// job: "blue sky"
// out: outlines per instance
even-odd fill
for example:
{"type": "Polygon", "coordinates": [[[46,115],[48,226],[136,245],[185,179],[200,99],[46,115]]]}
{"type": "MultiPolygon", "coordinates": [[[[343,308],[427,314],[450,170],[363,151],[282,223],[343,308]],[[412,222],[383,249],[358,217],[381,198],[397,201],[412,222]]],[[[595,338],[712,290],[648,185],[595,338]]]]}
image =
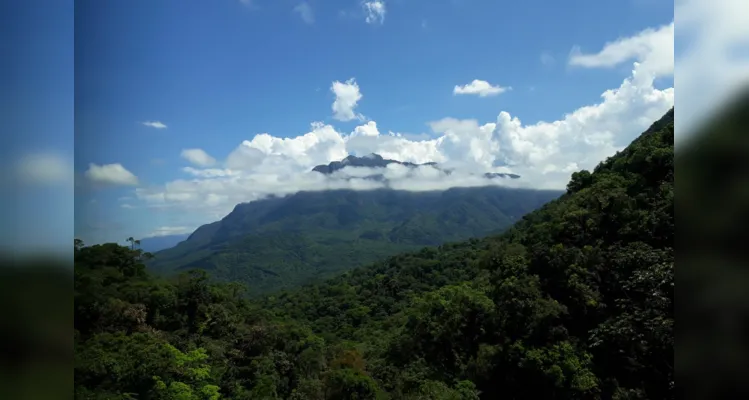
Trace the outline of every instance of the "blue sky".
{"type": "MultiPolygon", "coordinates": [[[[172,232],[186,232],[224,216],[237,202],[250,200],[275,190],[245,191],[217,187],[218,181],[186,174],[184,168],[223,170],[254,176],[243,188],[259,184],[258,176],[288,175],[284,161],[302,170],[349,152],[393,150],[387,155],[419,161],[462,162],[477,151],[470,136],[484,127],[498,148],[514,148],[521,171],[542,168],[520,152],[521,144],[509,145],[494,125],[501,110],[529,126],[542,121],[554,122],[584,106],[599,104],[605,90],[619,88],[634,68],[632,63],[649,55],[631,51],[623,59],[596,65],[570,65],[570,54],[597,55],[608,42],[635,36],[647,28],[659,29],[673,22],[673,4],[649,0],[552,2],[544,1],[505,2],[469,0],[393,0],[383,2],[385,13],[371,14],[363,1],[240,1],[118,0],[105,2],[89,0],[76,3],[75,44],[75,107],[76,235],[91,243],[172,232]],[[417,144],[365,144],[315,150],[288,143],[264,150],[262,167],[242,168],[225,160],[243,142],[265,132],[277,140],[315,133],[310,123],[317,122],[344,136],[374,120],[381,136],[393,131],[410,140],[455,135],[452,146],[417,144]],[[333,83],[355,84],[360,95],[353,112],[363,118],[335,118],[333,83]],[[455,87],[469,84],[475,80],[485,81],[502,93],[485,95],[455,94],[455,87]],[[215,163],[192,163],[180,154],[186,149],[202,149],[215,163]],[[190,191],[170,191],[177,180],[190,191]],[[87,173],[93,164],[101,168],[98,175],[87,173]]],[[[651,118],[674,104],[672,96],[618,113],[613,120],[632,119],[625,114],[639,112],[651,118]]],[[[625,140],[610,139],[600,154],[628,143],[650,120],[616,128],[610,135],[625,134],[625,140]]],[[[648,87],[658,92],[673,87],[673,60],[670,73],[659,73],[648,87]]],[[[485,164],[486,156],[466,168],[485,169],[504,164],[497,159],[485,164]]],[[[569,177],[570,169],[553,183],[528,182],[532,186],[558,186],[569,177]]],[[[286,182],[283,192],[305,188],[286,182]]],[[[585,134],[583,124],[572,130],[585,134]]],[[[321,137],[332,134],[320,127],[321,137]]]]}
{"type": "MultiPolygon", "coordinates": [[[[350,153],[376,152],[406,161],[435,161],[463,168],[466,174],[506,169],[521,174],[523,186],[561,187],[574,169],[589,168],[630,141],[673,102],[673,4],[657,0],[550,2],[506,2],[467,0],[315,1],[228,0],[214,1],[76,1],[74,26],[72,2],[33,0],[15,6],[7,37],[25,37],[6,46],[18,63],[6,81],[4,108],[14,110],[6,127],[17,135],[4,160],[17,161],[23,182],[56,182],[57,186],[22,185],[13,201],[11,227],[31,227],[13,231],[17,241],[40,241],[65,232],[75,218],[75,234],[90,243],[190,230],[224,216],[235,204],[268,195],[343,186],[306,175],[313,165],[338,159],[350,153]],[[65,211],[73,207],[66,164],[73,158],[75,174],[75,216],[65,211]],[[164,124],[162,130],[143,124],[150,121],[164,124]],[[339,112],[331,109],[338,98],[339,112]]],[[[425,171],[415,176],[389,171],[408,190],[424,190],[464,184],[485,184],[466,178],[456,183],[425,171]]],[[[708,31],[717,33],[723,25],[737,31],[736,9],[707,6],[691,6],[693,20],[724,11],[708,31]]],[[[697,67],[690,76],[705,76],[697,67]]]]}
{"type": "Polygon", "coordinates": [[[0,95],[3,112],[2,130],[4,142],[0,149],[0,164],[6,171],[1,179],[3,195],[0,201],[0,218],[3,222],[0,232],[1,251],[16,251],[20,249],[58,247],[64,243],[69,248],[73,226],[73,193],[70,172],[74,149],[73,132],[73,14],[73,3],[64,1],[29,0],[21,2],[8,2],[2,5],[3,22],[1,27],[3,67],[0,73],[2,88],[0,95]]]}

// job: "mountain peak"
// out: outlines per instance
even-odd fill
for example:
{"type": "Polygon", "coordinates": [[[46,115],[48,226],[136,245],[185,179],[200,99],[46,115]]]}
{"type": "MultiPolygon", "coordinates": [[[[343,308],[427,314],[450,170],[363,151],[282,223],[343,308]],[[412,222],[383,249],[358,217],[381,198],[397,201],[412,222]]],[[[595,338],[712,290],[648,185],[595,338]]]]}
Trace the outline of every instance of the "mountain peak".
{"type": "Polygon", "coordinates": [[[351,166],[356,167],[383,168],[392,163],[405,164],[398,161],[386,159],[375,153],[371,153],[361,157],[353,155],[349,155],[340,161],[334,161],[326,165],[318,165],[311,170],[318,172],[325,174],[330,174],[343,168],[351,166]]]}
{"type": "MultiPolygon", "coordinates": [[[[353,155],[349,155],[340,161],[334,161],[326,165],[322,164],[314,167],[311,171],[329,175],[346,167],[384,168],[393,163],[412,168],[426,166],[430,166],[438,169],[448,175],[452,173],[452,170],[442,168],[435,162],[430,162],[418,164],[410,162],[404,162],[390,159],[386,159],[380,155],[375,153],[371,153],[360,157],[353,155]]],[[[486,179],[503,178],[507,178],[516,179],[520,177],[519,175],[493,172],[488,172],[483,175],[486,179]]],[[[375,174],[367,178],[380,180],[383,178],[381,174],[375,174]]]]}
{"type": "Polygon", "coordinates": [[[341,161],[342,164],[360,166],[357,164],[365,164],[371,162],[382,162],[387,161],[383,157],[375,153],[371,153],[361,157],[354,155],[349,155],[341,161]]]}

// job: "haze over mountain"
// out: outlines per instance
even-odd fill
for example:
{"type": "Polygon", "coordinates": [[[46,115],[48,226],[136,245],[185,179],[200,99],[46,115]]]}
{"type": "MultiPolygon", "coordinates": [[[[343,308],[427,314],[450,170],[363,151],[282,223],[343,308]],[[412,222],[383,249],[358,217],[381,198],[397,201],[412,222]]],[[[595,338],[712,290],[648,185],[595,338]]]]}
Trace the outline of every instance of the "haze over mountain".
{"type": "Polygon", "coordinates": [[[175,234],[171,235],[164,235],[148,237],[140,239],[140,243],[139,248],[145,252],[149,252],[153,253],[162,250],[170,248],[185,240],[189,237],[189,234],[175,234]]]}
{"type": "Polygon", "coordinates": [[[219,221],[201,226],[185,240],[173,248],[157,252],[149,265],[154,271],[167,274],[195,268],[207,270],[216,279],[242,282],[248,285],[253,295],[304,284],[404,251],[500,232],[527,213],[558,196],[563,192],[485,186],[480,187],[418,192],[388,189],[362,190],[335,190],[304,192],[282,197],[273,197],[237,205],[232,212],[219,221]]]}

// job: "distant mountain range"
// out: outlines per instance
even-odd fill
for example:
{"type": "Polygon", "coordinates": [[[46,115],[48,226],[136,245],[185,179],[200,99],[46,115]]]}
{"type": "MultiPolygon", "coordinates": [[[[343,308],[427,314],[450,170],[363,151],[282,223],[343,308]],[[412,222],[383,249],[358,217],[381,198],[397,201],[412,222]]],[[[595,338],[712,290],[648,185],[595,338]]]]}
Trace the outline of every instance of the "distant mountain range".
{"type": "Polygon", "coordinates": [[[139,248],[144,251],[153,253],[158,251],[176,246],[179,243],[187,239],[191,235],[187,234],[177,234],[173,235],[169,235],[149,237],[140,239],[140,244],[139,248]]]}
{"type": "MultiPolygon", "coordinates": [[[[441,168],[437,163],[431,162],[420,164],[405,162],[384,158],[377,154],[374,153],[361,157],[350,155],[340,161],[335,161],[325,165],[319,165],[313,168],[312,171],[322,173],[328,175],[347,167],[384,168],[391,164],[396,164],[412,168],[423,167],[432,167],[441,171],[448,175],[452,174],[454,170],[441,168]]],[[[490,172],[482,174],[487,179],[502,178],[507,178],[516,179],[520,177],[519,175],[506,173],[497,173],[490,172]]],[[[381,180],[385,178],[382,174],[372,174],[364,178],[370,179],[381,180]]]]}
{"type": "MultiPolygon", "coordinates": [[[[500,232],[529,212],[560,195],[561,191],[543,191],[487,186],[470,188],[456,188],[440,191],[416,192],[385,189],[366,191],[340,190],[301,192],[284,197],[274,197],[237,205],[232,212],[220,221],[201,226],[185,240],[171,248],[156,252],[149,265],[152,270],[168,274],[195,268],[208,270],[212,276],[221,280],[234,280],[248,284],[251,293],[260,294],[284,288],[290,288],[327,277],[397,253],[500,232]]],[[[334,171],[348,160],[353,165],[385,165],[394,161],[374,157],[350,157],[343,161],[315,168],[320,172],[334,171]]]]}

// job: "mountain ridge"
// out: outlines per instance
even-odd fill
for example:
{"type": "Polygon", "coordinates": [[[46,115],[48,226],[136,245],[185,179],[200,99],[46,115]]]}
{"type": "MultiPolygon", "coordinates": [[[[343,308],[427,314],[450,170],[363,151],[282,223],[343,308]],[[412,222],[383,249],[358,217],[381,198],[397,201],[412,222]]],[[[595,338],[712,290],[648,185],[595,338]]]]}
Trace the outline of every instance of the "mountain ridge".
{"type": "MultiPolygon", "coordinates": [[[[376,153],[371,153],[361,157],[350,155],[340,161],[333,161],[328,164],[324,164],[318,165],[312,168],[311,172],[318,172],[326,175],[330,175],[347,167],[380,168],[386,168],[388,165],[395,164],[410,168],[427,167],[432,167],[442,172],[446,175],[451,175],[455,170],[441,168],[438,163],[434,162],[421,163],[421,164],[400,161],[391,159],[387,159],[376,153]]],[[[483,177],[489,179],[504,178],[519,179],[520,175],[509,173],[487,172],[482,174],[483,177]]],[[[381,174],[373,174],[363,178],[369,179],[382,180],[386,178],[381,174]]]]}
{"type": "Polygon", "coordinates": [[[328,277],[341,271],[397,253],[498,232],[545,202],[560,195],[562,191],[545,191],[487,186],[472,188],[453,188],[439,191],[415,192],[385,188],[365,191],[346,190],[309,191],[238,204],[221,220],[200,226],[185,240],[174,247],[157,252],[149,265],[154,271],[168,273],[193,268],[207,269],[220,279],[242,281],[260,293],[328,277]],[[270,250],[266,247],[283,248],[298,256],[290,259],[281,251],[270,250]]]}

